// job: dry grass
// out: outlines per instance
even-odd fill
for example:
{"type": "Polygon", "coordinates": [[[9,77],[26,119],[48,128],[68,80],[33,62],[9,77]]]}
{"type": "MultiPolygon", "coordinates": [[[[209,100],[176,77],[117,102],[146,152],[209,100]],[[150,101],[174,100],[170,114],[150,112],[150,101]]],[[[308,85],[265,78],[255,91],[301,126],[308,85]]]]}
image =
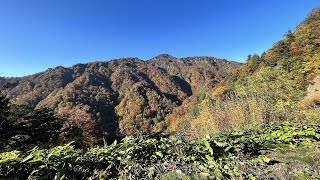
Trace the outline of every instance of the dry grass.
{"type": "Polygon", "coordinates": [[[314,93],[310,94],[303,99],[299,104],[300,107],[304,108],[304,107],[308,108],[313,107],[320,107],[320,92],[318,93],[314,93]]]}
{"type": "Polygon", "coordinates": [[[278,119],[278,114],[275,108],[275,99],[270,97],[254,94],[249,95],[245,96],[238,96],[234,94],[231,94],[221,100],[216,101],[211,107],[202,108],[202,110],[199,114],[195,119],[191,121],[190,126],[190,130],[189,132],[192,137],[202,137],[208,134],[213,134],[229,129],[238,129],[247,125],[258,124],[265,122],[273,121],[278,119]]]}

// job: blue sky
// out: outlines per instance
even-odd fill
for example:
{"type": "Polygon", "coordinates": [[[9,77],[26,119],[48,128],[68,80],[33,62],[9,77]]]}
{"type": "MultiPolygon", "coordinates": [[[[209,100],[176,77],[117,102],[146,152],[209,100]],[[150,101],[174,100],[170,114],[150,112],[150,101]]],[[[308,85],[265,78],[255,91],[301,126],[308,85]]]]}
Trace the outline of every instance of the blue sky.
{"type": "Polygon", "coordinates": [[[319,0],[185,0],[27,0],[0,0],[0,76],[22,76],[32,74],[58,65],[69,66],[74,64],[100,60],[107,60],[124,57],[137,57],[146,60],[163,53],[167,53],[177,57],[196,56],[211,56],[243,62],[248,54],[261,53],[269,48],[278,40],[282,39],[285,32],[296,27],[312,9],[320,5],[319,0]]]}

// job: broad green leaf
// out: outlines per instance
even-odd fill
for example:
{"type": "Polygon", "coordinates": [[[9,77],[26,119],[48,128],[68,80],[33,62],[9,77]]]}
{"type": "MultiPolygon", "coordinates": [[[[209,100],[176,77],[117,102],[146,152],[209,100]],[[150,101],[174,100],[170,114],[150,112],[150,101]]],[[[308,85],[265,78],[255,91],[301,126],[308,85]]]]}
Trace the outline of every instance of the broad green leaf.
{"type": "Polygon", "coordinates": [[[156,155],[162,158],[163,156],[162,152],[158,151],[154,153],[156,154],[156,155]]]}

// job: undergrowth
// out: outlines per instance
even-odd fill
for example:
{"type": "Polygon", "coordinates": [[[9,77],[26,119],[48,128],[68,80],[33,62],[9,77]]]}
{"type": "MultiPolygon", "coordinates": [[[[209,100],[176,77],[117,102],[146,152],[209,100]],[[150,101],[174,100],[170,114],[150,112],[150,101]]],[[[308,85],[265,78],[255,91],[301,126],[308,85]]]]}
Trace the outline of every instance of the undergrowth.
{"type": "MultiPolygon", "coordinates": [[[[277,159],[278,156],[271,155],[276,152],[283,154],[283,147],[291,148],[291,152],[300,147],[319,148],[314,145],[320,142],[320,124],[292,122],[290,121],[265,124],[254,128],[249,128],[239,131],[231,131],[212,137],[207,136],[206,138],[189,141],[174,137],[165,138],[161,137],[157,138],[149,138],[145,137],[135,138],[128,137],[124,139],[119,143],[115,142],[110,145],[102,147],[95,147],[87,150],[79,149],[75,149],[72,142],[63,146],[59,146],[49,149],[40,149],[36,147],[27,152],[18,151],[4,152],[0,153],[0,177],[12,179],[143,179],[255,179],[271,178],[275,176],[271,167],[284,163],[277,159]]],[[[299,169],[290,176],[294,177],[304,176],[312,178],[319,178],[319,167],[315,167],[311,165],[307,168],[299,169]]]]}

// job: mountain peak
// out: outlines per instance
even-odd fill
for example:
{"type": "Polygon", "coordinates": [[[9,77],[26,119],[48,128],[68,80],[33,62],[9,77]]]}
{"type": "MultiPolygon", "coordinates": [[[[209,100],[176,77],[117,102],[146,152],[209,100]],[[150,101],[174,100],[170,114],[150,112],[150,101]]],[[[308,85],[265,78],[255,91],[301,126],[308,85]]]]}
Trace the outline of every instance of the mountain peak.
{"type": "Polygon", "coordinates": [[[150,60],[174,60],[179,59],[169,54],[161,54],[157,56],[156,56],[150,60]]]}

